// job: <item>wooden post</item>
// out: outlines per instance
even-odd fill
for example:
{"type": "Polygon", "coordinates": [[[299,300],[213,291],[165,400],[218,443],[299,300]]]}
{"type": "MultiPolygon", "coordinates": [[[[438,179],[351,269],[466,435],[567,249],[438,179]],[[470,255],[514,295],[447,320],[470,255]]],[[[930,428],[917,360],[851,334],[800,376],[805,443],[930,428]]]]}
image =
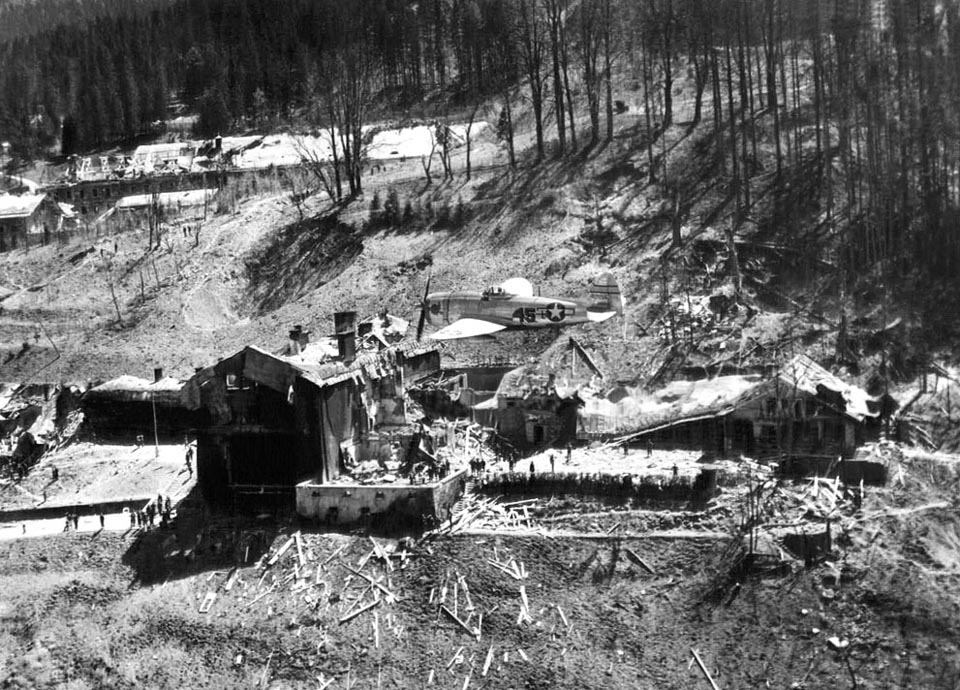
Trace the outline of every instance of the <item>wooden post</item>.
{"type": "Polygon", "coordinates": [[[112,280],[109,280],[109,286],[112,298],[115,308],[117,315],[117,323],[122,325],[122,317],[120,311],[118,301],[115,292],[113,282],[112,280]]]}

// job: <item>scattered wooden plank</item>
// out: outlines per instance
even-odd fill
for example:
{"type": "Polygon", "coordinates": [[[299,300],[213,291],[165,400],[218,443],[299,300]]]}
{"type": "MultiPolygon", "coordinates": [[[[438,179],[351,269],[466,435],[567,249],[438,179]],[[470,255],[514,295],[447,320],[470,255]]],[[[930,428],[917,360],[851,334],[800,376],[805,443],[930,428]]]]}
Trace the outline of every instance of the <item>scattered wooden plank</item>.
{"type": "Polygon", "coordinates": [[[397,597],[393,592],[369,576],[359,571],[352,568],[341,561],[339,564],[353,574],[364,579],[371,585],[377,588],[387,596],[387,603],[391,604],[396,601],[397,597]]]}
{"type": "Polygon", "coordinates": [[[371,557],[372,558],[375,554],[375,550],[372,550],[369,552],[358,561],[357,568],[361,571],[371,557]]]}
{"type": "Polygon", "coordinates": [[[199,611],[201,613],[205,613],[209,612],[216,597],[216,592],[212,591],[207,593],[203,601],[200,606],[199,611]]]}
{"type": "Polygon", "coordinates": [[[645,569],[651,574],[656,575],[656,573],[652,567],[648,564],[636,553],[628,547],[624,547],[624,550],[629,559],[633,561],[635,564],[639,565],[645,569]]]}
{"type": "Polygon", "coordinates": [[[492,559],[487,559],[489,563],[506,574],[510,576],[515,579],[520,580],[522,578],[518,571],[509,568],[501,563],[491,560],[492,559]]]}
{"type": "Polygon", "coordinates": [[[491,665],[493,658],[493,652],[494,648],[492,643],[489,649],[481,672],[481,676],[485,677],[491,665]]]}
{"type": "Polygon", "coordinates": [[[527,499],[511,502],[501,504],[497,504],[502,508],[507,508],[524,505],[527,505],[538,502],[540,500],[537,498],[530,498],[532,499],[527,499]]]}
{"type": "Polygon", "coordinates": [[[297,549],[299,567],[305,567],[306,561],[303,550],[300,532],[299,531],[294,534],[294,536],[297,549]]]}
{"type": "Polygon", "coordinates": [[[234,567],[230,572],[225,580],[223,584],[224,591],[230,591],[233,586],[238,578],[239,573],[237,567],[234,567]]]}
{"type": "Polygon", "coordinates": [[[269,668],[274,652],[271,651],[266,662],[258,685],[261,687],[265,687],[269,668]]]}
{"type": "Polygon", "coordinates": [[[566,617],[562,609],[559,605],[556,605],[557,610],[564,624],[568,629],[571,627],[569,622],[566,617]]]}
{"type": "Polygon", "coordinates": [[[369,539],[373,546],[377,556],[379,558],[384,562],[388,571],[392,571],[393,567],[389,557],[382,545],[375,541],[373,537],[369,535],[369,539]]]}
{"type": "Polygon", "coordinates": [[[355,611],[340,618],[338,623],[343,624],[364,613],[380,605],[383,600],[378,598],[369,604],[360,608],[355,611]]]}
{"type": "Polygon", "coordinates": [[[478,631],[469,627],[467,624],[454,614],[454,612],[444,605],[440,605],[440,610],[452,620],[458,624],[465,631],[473,637],[478,637],[478,631]]]}
{"type": "Polygon", "coordinates": [[[445,669],[449,670],[457,660],[465,647],[460,646],[447,664],[445,669]]]}
{"type": "Polygon", "coordinates": [[[275,585],[271,585],[268,589],[259,595],[253,600],[247,604],[245,608],[249,608],[254,604],[258,602],[273,591],[275,589],[275,585]]]}
{"type": "Polygon", "coordinates": [[[529,661],[529,659],[522,649],[518,647],[518,653],[524,661],[529,661]]]}
{"type": "Polygon", "coordinates": [[[471,679],[472,673],[472,669],[467,675],[464,680],[464,682],[461,690],[467,690],[468,687],[471,679]]]}
{"type": "Polygon", "coordinates": [[[324,561],[321,565],[325,566],[347,548],[348,544],[346,543],[342,545],[324,561]]]}
{"type": "Polygon", "coordinates": [[[713,690],[719,690],[719,689],[700,657],[696,649],[692,648],[690,649],[696,662],[713,690]]]}
{"type": "Polygon", "coordinates": [[[290,537],[284,544],[276,553],[273,557],[270,558],[267,565],[272,566],[278,561],[295,542],[294,538],[290,537]]]}

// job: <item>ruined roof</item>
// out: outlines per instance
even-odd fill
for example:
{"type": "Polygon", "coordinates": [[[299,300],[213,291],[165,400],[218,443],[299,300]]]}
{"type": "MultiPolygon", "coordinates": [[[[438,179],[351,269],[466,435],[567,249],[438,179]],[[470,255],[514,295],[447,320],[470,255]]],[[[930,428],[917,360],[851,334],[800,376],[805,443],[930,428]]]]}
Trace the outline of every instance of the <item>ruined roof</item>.
{"type": "Polygon", "coordinates": [[[0,219],[17,218],[23,218],[31,216],[43,202],[46,197],[45,195],[24,195],[20,196],[8,195],[0,195],[0,219]]]}
{"type": "Polygon", "coordinates": [[[298,377],[319,387],[331,386],[346,380],[366,376],[372,379],[379,379],[392,373],[397,365],[397,355],[410,358],[436,350],[436,345],[402,344],[381,350],[362,351],[359,341],[356,357],[348,363],[338,358],[338,352],[330,339],[324,338],[307,344],[300,353],[290,354],[286,347],[280,352],[270,352],[256,346],[249,345],[239,352],[199,371],[185,384],[183,393],[187,406],[193,408],[199,404],[198,388],[211,379],[235,371],[245,378],[286,394],[298,377]]]}
{"type": "Polygon", "coordinates": [[[601,417],[616,421],[619,428],[635,430],[636,434],[649,432],[667,426],[727,414],[762,396],[769,396],[771,385],[822,398],[825,389],[839,395],[843,401],[843,406],[835,406],[837,411],[859,422],[866,417],[873,417],[878,414],[868,408],[868,401],[873,400],[865,391],[843,381],[804,355],[800,355],[783,365],[772,377],[764,378],[757,375],[733,375],[693,381],[675,381],[650,394],[637,393],[614,400],[588,397],[582,415],[601,417]]]}
{"type": "Polygon", "coordinates": [[[630,394],[614,400],[594,397],[586,398],[582,414],[586,417],[595,416],[615,420],[619,428],[646,433],[657,428],[708,417],[722,416],[733,411],[745,394],[755,389],[762,381],[758,375],[732,375],[703,380],[690,381],[682,380],[674,381],[653,393],[645,394],[638,389],[625,389],[630,394]]]}
{"type": "Polygon", "coordinates": [[[845,403],[842,412],[861,422],[866,417],[875,417],[879,412],[871,410],[867,402],[874,399],[858,387],[846,382],[834,375],[805,355],[800,354],[778,369],[777,376],[783,384],[812,395],[819,395],[821,387],[840,395],[845,403]]]}

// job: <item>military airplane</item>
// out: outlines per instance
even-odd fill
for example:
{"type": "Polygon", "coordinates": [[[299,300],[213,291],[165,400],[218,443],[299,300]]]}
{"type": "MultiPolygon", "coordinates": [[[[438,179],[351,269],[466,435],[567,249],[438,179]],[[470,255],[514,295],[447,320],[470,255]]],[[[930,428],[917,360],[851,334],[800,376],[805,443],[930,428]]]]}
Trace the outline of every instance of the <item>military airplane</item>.
{"type": "Polygon", "coordinates": [[[421,338],[426,323],[444,326],[428,337],[437,340],[446,340],[490,335],[499,331],[546,327],[556,327],[589,322],[601,322],[623,313],[623,301],[619,287],[611,274],[605,272],[593,282],[587,299],[564,299],[534,295],[532,283],[522,278],[512,278],[500,285],[478,292],[463,291],[430,293],[429,277],[421,304],[421,311],[417,329],[417,340],[421,338]]]}

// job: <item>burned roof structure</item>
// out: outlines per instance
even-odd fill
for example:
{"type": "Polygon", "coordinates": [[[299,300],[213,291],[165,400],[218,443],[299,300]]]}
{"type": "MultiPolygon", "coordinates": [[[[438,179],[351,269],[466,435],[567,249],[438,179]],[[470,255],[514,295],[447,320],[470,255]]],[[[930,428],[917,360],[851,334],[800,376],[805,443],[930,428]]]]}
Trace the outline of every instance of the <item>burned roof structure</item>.
{"type": "Polygon", "coordinates": [[[251,345],[194,375],[182,391],[187,408],[208,410],[212,423],[198,433],[197,452],[198,479],[205,498],[216,503],[232,502],[252,496],[292,497],[297,482],[308,479],[323,483],[337,478],[347,465],[379,450],[369,446],[379,435],[369,433],[381,426],[406,424],[404,384],[439,369],[439,352],[433,347],[397,344],[382,348],[380,340],[364,337],[358,341],[353,314],[337,314],[335,338],[310,343],[309,334],[299,327],[291,330],[287,345],[275,354],[251,345]]]}

